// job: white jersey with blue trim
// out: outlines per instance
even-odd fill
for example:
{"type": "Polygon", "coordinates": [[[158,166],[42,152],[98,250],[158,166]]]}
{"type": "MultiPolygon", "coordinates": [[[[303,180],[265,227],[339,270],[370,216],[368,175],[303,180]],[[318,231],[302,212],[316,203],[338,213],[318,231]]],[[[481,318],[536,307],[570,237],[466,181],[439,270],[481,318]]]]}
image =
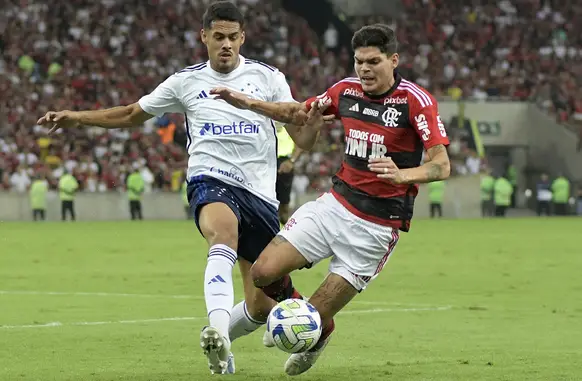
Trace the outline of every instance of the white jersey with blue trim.
{"type": "Polygon", "coordinates": [[[264,200],[277,207],[279,203],[276,198],[275,185],[277,173],[277,146],[276,129],[271,119],[248,110],[241,110],[209,95],[210,89],[217,87],[226,87],[245,94],[253,98],[271,102],[295,102],[284,74],[272,67],[260,62],[240,57],[239,65],[232,72],[225,74],[214,71],[208,62],[188,67],[169,77],[150,94],[141,98],[138,103],[144,111],[152,115],[160,116],[166,113],[184,113],[187,132],[187,148],[189,155],[187,178],[191,179],[196,176],[206,175],[232,185],[244,188],[264,200]]]}

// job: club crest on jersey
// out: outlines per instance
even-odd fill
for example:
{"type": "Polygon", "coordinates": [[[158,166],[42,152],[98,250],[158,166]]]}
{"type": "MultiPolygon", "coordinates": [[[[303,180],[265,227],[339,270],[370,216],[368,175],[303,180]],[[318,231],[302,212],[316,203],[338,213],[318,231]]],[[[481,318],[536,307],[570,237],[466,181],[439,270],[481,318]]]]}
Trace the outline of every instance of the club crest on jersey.
{"type": "Polygon", "coordinates": [[[402,113],[396,109],[391,107],[388,107],[384,112],[382,115],[382,119],[386,127],[398,127],[398,120],[402,113]]]}
{"type": "Polygon", "coordinates": [[[250,95],[257,97],[261,96],[261,91],[258,86],[255,85],[251,83],[248,83],[240,88],[240,92],[245,94],[250,95]]]}

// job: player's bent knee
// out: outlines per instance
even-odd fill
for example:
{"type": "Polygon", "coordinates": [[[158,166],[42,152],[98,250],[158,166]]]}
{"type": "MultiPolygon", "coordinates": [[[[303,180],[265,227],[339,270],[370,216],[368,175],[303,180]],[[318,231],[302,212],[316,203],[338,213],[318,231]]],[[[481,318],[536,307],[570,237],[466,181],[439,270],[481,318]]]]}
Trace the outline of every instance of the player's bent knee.
{"type": "Polygon", "coordinates": [[[309,264],[306,258],[300,254],[298,250],[281,235],[277,235],[259,256],[257,260],[253,265],[251,269],[251,276],[256,287],[262,288],[270,285],[284,277],[286,275],[309,264]]]}
{"type": "Polygon", "coordinates": [[[221,244],[231,247],[229,248],[237,249],[238,243],[238,232],[234,232],[214,230],[209,230],[207,234],[203,234],[209,246],[218,245],[216,244],[221,244]]]}
{"type": "Polygon", "coordinates": [[[277,276],[274,272],[270,272],[267,266],[257,261],[251,268],[251,276],[253,280],[255,287],[259,288],[267,286],[271,284],[277,280],[277,276]]]}

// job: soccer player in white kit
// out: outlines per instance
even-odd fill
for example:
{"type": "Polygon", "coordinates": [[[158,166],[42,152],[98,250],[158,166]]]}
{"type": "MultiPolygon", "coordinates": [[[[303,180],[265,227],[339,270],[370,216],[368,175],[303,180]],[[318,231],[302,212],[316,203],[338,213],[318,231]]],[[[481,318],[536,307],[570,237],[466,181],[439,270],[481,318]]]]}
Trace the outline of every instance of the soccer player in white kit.
{"type": "MultiPolygon", "coordinates": [[[[216,101],[210,96],[210,89],[219,86],[229,86],[253,98],[273,102],[294,102],[284,75],[274,68],[263,63],[245,58],[239,54],[240,46],[244,43],[243,16],[236,6],[226,0],[211,4],[203,18],[202,41],[207,45],[209,61],[188,67],[169,77],[152,92],[131,105],[96,111],[71,111],[49,112],[37,123],[52,125],[51,132],[63,127],[67,128],[82,125],[116,128],[140,126],[148,119],[168,113],[184,113],[187,132],[187,149],[190,156],[188,166],[188,197],[198,229],[208,242],[209,250],[204,282],[209,324],[202,330],[200,339],[212,373],[234,373],[234,362],[230,349],[232,340],[252,332],[262,325],[275,302],[291,297],[300,297],[293,287],[288,275],[263,289],[254,287],[250,272],[251,265],[279,231],[275,186],[277,170],[277,151],[276,128],[271,119],[247,110],[240,110],[222,101],[216,101]],[[245,301],[234,306],[232,270],[237,258],[244,283],[245,301]]],[[[286,126],[295,143],[301,148],[310,149],[316,141],[319,129],[324,122],[332,120],[333,116],[322,116],[325,106],[309,113],[302,126],[286,126]]]]}

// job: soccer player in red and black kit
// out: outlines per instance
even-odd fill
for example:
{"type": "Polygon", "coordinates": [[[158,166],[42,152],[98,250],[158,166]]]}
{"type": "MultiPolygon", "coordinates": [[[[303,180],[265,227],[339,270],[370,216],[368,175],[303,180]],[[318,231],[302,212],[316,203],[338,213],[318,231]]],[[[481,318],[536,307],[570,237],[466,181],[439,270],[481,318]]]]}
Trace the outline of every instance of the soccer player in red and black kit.
{"type": "MultiPolygon", "coordinates": [[[[400,231],[409,232],[418,184],[445,179],[450,175],[450,164],[446,149],[449,142],[434,97],[423,88],[401,77],[395,70],[398,65],[398,45],[394,32],[387,25],[377,24],[364,27],[355,33],[352,40],[357,78],[347,78],[338,82],[321,95],[300,103],[272,103],[256,99],[222,88],[212,92],[236,107],[248,109],[282,122],[302,125],[311,107],[327,108],[326,113],[336,114],[344,126],[346,143],[344,160],[340,169],[333,179],[333,189],[315,201],[307,203],[297,210],[277,237],[267,246],[251,269],[252,276],[257,287],[265,286],[294,270],[310,266],[331,256],[329,274],[310,300],[320,313],[324,327],[320,342],[308,352],[291,355],[285,366],[286,374],[298,375],[311,368],[327,344],[334,328],[333,317],[343,308],[379,274],[396,246],[400,231]],[[421,165],[423,150],[427,152],[427,160],[421,165]]],[[[265,334],[265,345],[272,345],[265,334]]]]}

